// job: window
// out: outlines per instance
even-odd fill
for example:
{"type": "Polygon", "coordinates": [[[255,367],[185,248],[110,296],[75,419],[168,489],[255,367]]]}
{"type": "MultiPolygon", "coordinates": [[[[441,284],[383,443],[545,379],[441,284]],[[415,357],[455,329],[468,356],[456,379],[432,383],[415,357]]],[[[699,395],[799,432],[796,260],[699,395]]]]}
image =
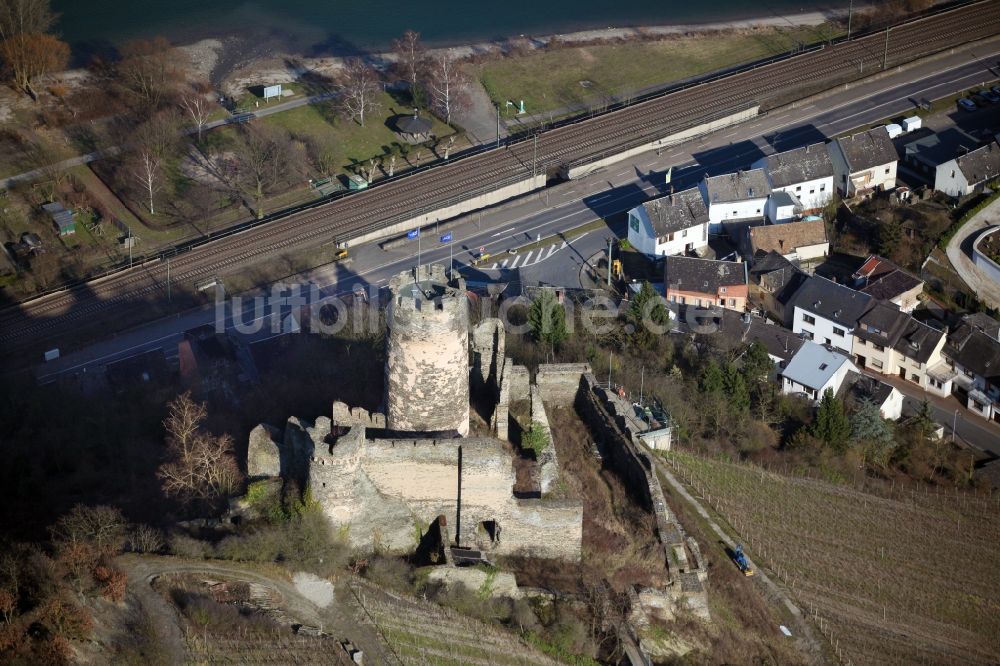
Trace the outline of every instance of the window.
{"type": "Polygon", "coordinates": [[[891,168],[887,167],[885,169],[885,173],[887,176],[890,172],[890,169],[891,168]]]}
{"type": "Polygon", "coordinates": [[[881,369],[885,366],[884,365],[882,361],[877,359],[872,359],[872,366],[877,369],[881,369]]]}
{"type": "Polygon", "coordinates": [[[821,192],[825,192],[826,186],[825,188],[825,184],[821,185],[820,188],[819,188],[821,192]]]}
{"type": "Polygon", "coordinates": [[[761,209],[759,208],[757,209],[756,210],[756,214],[761,214],[761,209]]]}
{"type": "Polygon", "coordinates": [[[806,339],[811,340],[815,337],[814,336],[813,333],[807,330],[803,330],[802,333],[806,339]]]}
{"type": "Polygon", "coordinates": [[[810,194],[815,194],[815,188],[811,188],[810,190],[810,194]]]}
{"type": "Polygon", "coordinates": [[[954,178],[956,173],[955,170],[951,170],[950,175],[951,178],[954,178]]]}
{"type": "Polygon", "coordinates": [[[736,303],[735,299],[731,298],[730,298],[728,302],[729,302],[729,306],[733,307],[737,304],[736,303]]]}
{"type": "Polygon", "coordinates": [[[844,337],[845,333],[846,332],[842,329],[835,327],[833,329],[834,335],[838,336],[839,337],[844,337]]]}
{"type": "Polygon", "coordinates": [[[885,347],[882,345],[878,345],[880,344],[873,343],[873,347],[874,347],[876,351],[883,352],[885,351],[885,347]]]}
{"type": "Polygon", "coordinates": [[[921,375],[911,374],[909,378],[914,383],[919,385],[921,382],[921,375]]]}
{"type": "Polygon", "coordinates": [[[738,210],[733,209],[732,216],[734,218],[738,217],[738,210]]]}
{"type": "Polygon", "coordinates": [[[672,294],[670,297],[670,302],[672,303],[676,303],[677,301],[677,296],[672,294]]]}
{"type": "Polygon", "coordinates": [[[720,293],[726,293],[727,291],[727,287],[720,287],[720,293]]]}
{"type": "Polygon", "coordinates": [[[859,346],[866,346],[866,341],[860,338],[856,338],[858,339],[856,340],[859,346]]]}
{"type": "Polygon", "coordinates": [[[816,323],[816,321],[814,317],[810,315],[806,314],[804,315],[803,316],[803,321],[808,324],[812,325],[816,323]]]}
{"type": "Polygon", "coordinates": [[[688,233],[688,230],[686,229],[681,232],[682,237],[687,237],[688,233]]]}
{"type": "Polygon", "coordinates": [[[797,186],[796,187],[795,189],[797,193],[801,191],[801,185],[797,186]]]}
{"type": "Polygon", "coordinates": [[[828,364],[824,363],[823,363],[819,366],[819,370],[822,371],[826,370],[828,368],[828,364]]]}

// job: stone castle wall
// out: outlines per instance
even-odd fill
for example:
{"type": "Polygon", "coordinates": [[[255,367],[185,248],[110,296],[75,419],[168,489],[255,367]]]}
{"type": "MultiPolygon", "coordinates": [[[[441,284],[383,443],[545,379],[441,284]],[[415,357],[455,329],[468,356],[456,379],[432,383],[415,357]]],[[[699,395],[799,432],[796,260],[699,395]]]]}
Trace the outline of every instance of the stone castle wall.
{"type": "Polygon", "coordinates": [[[398,432],[431,433],[454,431],[463,436],[469,432],[469,379],[468,302],[464,291],[447,286],[442,266],[421,267],[417,283],[412,272],[401,273],[390,281],[392,295],[388,312],[387,358],[385,372],[386,428],[398,432]]]}
{"type": "Polygon", "coordinates": [[[541,392],[542,399],[547,403],[556,406],[573,406],[580,387],[580,380],[583,375],[590,372],[589,364],[564,363],[566,364],[545,364],[538,367],[535,382],[541,392]]]}
{"type": "Polygon", "coordinates": [[[579,561],[582,535],[582,503],[574,502],[524,501],[512,496],[515,479],[512,454],[502,442],[487,438],[430,440],[399,439],[367,440],[364,427],[354,427],[330,448],[316,447],[309,474],[309,488],[336,530],[344,530],[353,546],[363,550],[379,548],[403,554],[414,550],[431,522],[443,515],[450,535],[456,544],[486,547],[492,553],[506,555],[514,554],[579,561]],[[482,544],[486,524],[492,525],[495,537],[482,544]]]}
{"type": "Polygon", "coordinates": [[[548,493],[558,480],[559,469],[555,445],[552,440],[551,430],[547,415],[541,396],[541,390],[536,386],[532,386],[530,392],[531,399],[530,404],[530,415],[531,427],[541,428],[547,437],[549,444],[537,456],[539,487],[542,494],[548,493]]]}

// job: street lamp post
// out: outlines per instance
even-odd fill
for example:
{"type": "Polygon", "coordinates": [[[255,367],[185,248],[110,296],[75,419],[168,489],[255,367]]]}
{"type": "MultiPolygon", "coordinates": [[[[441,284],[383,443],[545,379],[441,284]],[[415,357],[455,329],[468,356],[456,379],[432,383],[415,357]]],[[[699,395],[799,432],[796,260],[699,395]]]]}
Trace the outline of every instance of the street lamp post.
{"type": "Polygon", "coordinates": [[[954,413],[952,433],[952,443],[954,443],[955,439],[957,423],[958,413],[959,415],[959,409],[956,409],[954,413]]]}

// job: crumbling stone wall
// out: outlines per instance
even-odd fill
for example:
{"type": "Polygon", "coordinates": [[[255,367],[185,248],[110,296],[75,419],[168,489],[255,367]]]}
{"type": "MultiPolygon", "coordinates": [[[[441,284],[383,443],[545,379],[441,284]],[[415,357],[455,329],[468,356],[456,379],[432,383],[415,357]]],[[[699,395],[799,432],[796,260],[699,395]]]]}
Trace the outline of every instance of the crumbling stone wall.
{"type": "Polygon", "coordinates": [[[669,509],[653,463],[639,444],[638,435],[633,429],[631,406],[617,396],[600,387],[592,374],[588,372],[583,376],[576,402],[577,410],[595,433],[601,438],[605,458],[627,482],[627,485],[655,516],[658,535],[668,569],[670,581],[665,588],[658,590],[644,590],[639,596],[641,602],[645,598],[651,606],[646,611],[659,616],[671,615],[679,604],[704,619],[709,619],[707,596],[704,586],[707,576],[700,550],[692,549],[692,558],[687,557],[688,538],[683,528],[669,509]],[[670,612],[665,614],[664,605],[669,606],[670,612]]]}
{"type": "Polygon", "coordinates": [[[478,390],[484,389],[493,390],[500,384],[500,376],[504,367],[505,353],[505,331],[502,321],[496,318],[486,318],[474,328],[472,334],[472,373],[473,389],[478,390]]]}
{"type": "Polygon", "coordinates": [[[567,363],[565,364],[548,364],[540,365],[536,374],[535,383],[541,391],[542,399],[547,403],[554,406],[573,406],[580,387],[581,376],[590,372],[589,364],[579,364],[567,363]]]}
{"type": "Polygon", "coordinates": [[[367,428],[386,429],[386,419],[384,414],[374,412],[370,412],[360,407],[350,407],[345,403],[341,401],[334,401],[332,405],[332,411],[331,418],[333,425],[348,427],[359,425],[367,428]]]}
{"type": "Polygon", "coordinates": [[[468,303],[465,291],[448,286],[442,265],[420,267],[416,276],[410,271],[399,274],[390,281],[391,298],[388,311],[387,358],[385,368],[386,428],[397,432],[432,433],[455,432],[464,437],[469,431],[468,303]]]}
{"type": "Polygon", "coordinates": [[[582,503],[576,502],[524,501],[512,495],[515,477],[511,452],[501,442],[487,438],[443,439],[366,439],[364,427],[356,426],[329,447],[317,445],[309,472],[309,488],[335,529],[345,531],[352,546],[363,550],[382,549],[403,554],[414,549],[432,521],[443,515],[452,538],[460,545],[473,544],[488,524],[493,533],[488,544],[491,552],[502,555],[523,555],[579,561],[582,536],[582,503]]]}
{"type": "Polygon", "coordinates": [[[259,424],[250,433],[248,445],[247,468],[247,474],[250,479],[273,477],[280,475],[281,471],[281,452],[280,447],[281,431],[266,424],[259,424]]]}
{"type": "Polygon", "coordinates": [[[507,358],[504,362],[500,378],[497,401],[493,412],[491,426],[493,431],[498,439],[505,440],[509,439],[509,413],[511,378],[514,366],[512,360],[507,358]]]}
{"type": "Polygon", "coordinates": [[[549,443],[537,456],[538,474],[540,491],[544,494],[549,492],[558,479],[559,472],[556,448],[552,440],[551,430],[541,395],[540,389],[536,386],[532,386],[530,392],[531,401],[530,406],[530,413],[531,427],[540,427],[545,434],[549,443]]]}
{"type": "Polygon", "coordinates": [[[511,403],[521,400],[527,400],[529,396],[530,376],[526,367],[519,365],[512,365],[509,378],[509,394],[511,403]]]}

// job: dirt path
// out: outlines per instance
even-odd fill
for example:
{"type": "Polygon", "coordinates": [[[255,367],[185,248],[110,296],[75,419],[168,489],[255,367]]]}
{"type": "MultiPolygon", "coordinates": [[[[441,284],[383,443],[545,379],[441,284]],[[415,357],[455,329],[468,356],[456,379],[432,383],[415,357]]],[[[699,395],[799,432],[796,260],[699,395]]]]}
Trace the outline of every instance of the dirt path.
{"type": "MultiPolygon", "coordinates": [[[[792,629],[798,648],[803,654],[810,655],[815,663],[827,663],[826,651],[816,636],[811,626],[801,611],[784,590],[766,575],[759,566],[747,557],[756,574],[754,578],[755,583],[761,586],[768,597],[784,606],[794,619],[792,629]]],[[[735,550],[737,545],[709,514],[699,501],[694,498],[657,455],[647,449],[650,459],[655,461],[657,469],[673,490],[685,500],[706,522],[715,534],[731,549],[735,550]]]]}
{"type": "Polygon", "coordinates": [[[167,557],[127,555],[119,558],[119,563],[129,576],[129,591],[134,594],[158,631],[160,639],[171,657],[171,663],[184,663],[186,647],[176,609],[151,587],[152,582],[159,576],[167,574],[180,574],[215,575],[245,582],[258,584],[274,591],[280,599],[280,609],[291,619],[298,623],[317,628],[341,640],[349,640],[365,653],[367,663],[388,664],[397,663],[397,659],[388,651],[372,629],[357,620],[359,610],[345,583],[337,583],[334,601],[325,608],[319,608],[297,590],[292,581],[252,571],[240,564],[221,561],[193,561],[167,557]]]}

